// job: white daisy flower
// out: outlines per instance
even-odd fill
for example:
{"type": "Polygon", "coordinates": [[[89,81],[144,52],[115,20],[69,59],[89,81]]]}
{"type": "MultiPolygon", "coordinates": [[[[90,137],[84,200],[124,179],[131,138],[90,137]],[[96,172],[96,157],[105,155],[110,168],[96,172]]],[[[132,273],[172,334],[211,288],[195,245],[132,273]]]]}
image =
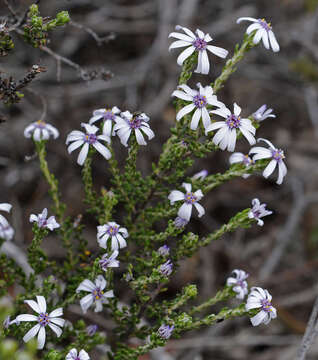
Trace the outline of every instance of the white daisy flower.
{"type": "Polygon", "coordinates": [[[216,144],[223,150],[227,149],[228,151],[233,152],[235,149],[237,134],[238,129],[252,146],[256,142],[254,137],[256,130],[249,119],[245,118],[241,118],[241,108],[234,102],[234,110],[233,114],[229,109],[225,107],[215,110],[210,112],[220,116],[226,119],[225,121],[218,121],[211,124],[206,130],[206,134],[211,131],[218,129],[212,140],[216,144]]]}
{"type": "Polygon", "coordinates": [[[111,239],[111,249],[114,250],[118,250],[119,248],[123,248],[127,246],[126,240],[125,240],[129,235],[127,229],[122,227],[115,222],[108,222],[108,223],[97,227],[98,232],[97,233],[97,240],[100,246],[105,249],[107,248],[107,242],[110,237],[111,239]]]}
{"type": "MultiPolygon", "coordinates": [[[[9,240],[10,240],[13,238],[14,234],[14,230],[11,226],[7,220],[4,216],[0,214],[0,239],[9,240]]],[[[12,205],[7,203],[0,203],[0,211],[3,211],[8,213],[11,211],[12,205]]]]}
{"type": "Polygon", "coordinates": [[[27,342],[38,334],[37,340],[38,342],[38,349],[43,349],[45,344],[46,336],[45,326],[49,326],[54,333],[60,338],[63,329],[59,328],[64,326],[65,320],[59,317],[63,315],[63,308],[58,308],[49,313],[47,311],[46,299],[42,296],[36,296],[37,302],[33,300],[25,300],[24,302],[32,308],[38,315],[23,314],[17,316],[16,321],[21,322],[32,322],[34,321],[38,323],[28,331],[23,338],[24,342],[27,342]]]}
{"type": "Polygon", "coordinates": [[[199,90],[194,90],[185,84],[178,86],[179,90],[175,90],[171,95],[181,99],[190,102],[189,104],[184,107],[178,112],[176,116],[176,120],[178,121],[187,114],[195,110],[193,114],[192,119],[190,126],[191,130],[196,130],[198,126],[200,118],[202,118],[203,125],[206,130],[211,123],[211,121],[209,113],[207,109],[207,105],[215,106],[219,108],[225,106],[223,103],[218,101],[216,95],[213,95],[213,90],[211,86],[202,87],[200,83],[198,83],[197,86],[199,90]]]}
{"type": "Polygon", "coordinates": [[[209,34],[204,34],[201,30],[197,29],[195,34],[190,30],[184,27],[178,25],[175,30],[182,30],[185,34],[173,32],[168,35],[179,40],[175,41],[170,45],[169,50],[182,47],[188,47],[178,56],[177,61],[178,65],[182,66],[184,61],[196,51],[198,52],[198,64],[195,73],[209,74],[210,66],[208,57],[207,50],[217,56],[222,58],[226,58],[228,54],[228,51],[222,48],[210,45],[207,44],[213,40],[209,34]]]}
{"type": "Polygon", "coordinates": [[[283,150],[274,147],[274,145],[269,141],[260,137],[257,141],[262,141],[266,142],[269,146],[269,148],[259,147],[252,147],[248,154],[253,154],[253,160],[255,161],[263,159],[272,159],[264,170],[262,175],[267,179],[275,170],[276,166],[278,166],[278,178],[276,182],[278,184],[282,184],[283,180],[287,173],[287,168],[283,160],[285,158],[283,150]]]}
{"type": "Polygon", "coordinates": [[[273,109],[269,108],[267,110],[267,105],[265,104],[261,106],[256,112],[252,114],[253,117],[256,121],[260,122],[270,117],[274,118],[277,116],[273,114],[272,115],[273,109]]]}
{"type": "Polygon", "coordinates": [[[279,45],[273,32],[272,29],[271,23],[267,23],[264,19],[257,19],[249,17],[242,17],[237,20],[237,23],[240,23],[242,21],[250,21],[254,23],[250,25],[249,25],[246,31],[247,34],[251,34],[254,31],[256,31],[255,35],[253,39],[254,44],[258,44],[262,39],[264,47],[269,50],[271,45],[271,47],[274,52],[278,52],[280,49],[279,45]]]}
{"type": "Polygon", "coordinates": [[[55,216],[49,216],[51,217],[47,218],[48,213],[47,208],[44,208],[41,214],[35,215],[36,214],[31,214],[29,220],[31,223],[36,222],[38,227],[41,228],[47,228],[51,231],[53,231],[55,229],[60,227],[55,218],[55,216]]]}
{"type": "Polygon", "coordinates": [[[182,185],[185,189],[187,193],[183,193],[180,191],[174,190],[169,194],[168,198],[173,205],[177,201],[182,201],[184,202],[179,209],[178,214],[179,217],[188,221],[190,220],[192,211],[192,206],[194,205],[198,212],[199,217],[204,216],[205,212],[204,208],[197,202],[202,199],[203,195],[202,190],[197,190],[196,192],[192,193],[192,185],[188,183],[183,183],[182,185]]]}
{"type": "Polygon", "coordinates": [[[103,134],[110,138],[110,137],[115,135],[115,131],[113,130],[112,129],[116,119],[120,119],[121,118],[117,115],[121,112],[119,108],[115,106],[111,110],[110,108],[106,108],[98,109],[93,112],[93,117],[90,118],[89,123],[90,125],[99,120],[103,120],[104,121],[103,130],[103,134]]]}
{"type": "Polygon", "coordinates": [[[77,163],[82,166],[84,163],[87,157],[89,149],[89,146],[92,146],[107,160],[111,158],[111,154],[107,147],[101,144],[102,143],[97,140],[104,141],[110,144],[110,140],[109,136],[104,135],[96,135],[96,133],[99,129],[96,126],[84,123],[80,125],[85,128],[86,133],[76,130],[72,131],[67,137],[66,142],[67,146],[70,142],[74,142],[68,146],[68,152],[69,154],[78,148],[82,146],[82,148],[79,154],[77,159],[77,163]]]}
{"type": "MultiPolygon", "coordinates": [[[[230,164],[241,163],[243,163],[247,168],[255,163],[254,162],[251,157],[250,159],[248,154],[246,155],[240,152],[236,152],[232,154],[229,159],[230,164]]],[[[243,174],[242,176],[243,178],[247,178],[251,175],[249,174],[243,174]]]]}
{"type": "Polygon", "coordinates": [[[228,286],[232,286],[233,291],[237,293],[236,298],[239,299],[244,299],[245,295],[247,295],[248,291],[248,285],[246,281],[249,275],[245,271],[237,269],[236,269],[232,271],[232,276],[227,279],[227,284],[228,286]]]}
{"type": "Polygon", "coordinates": [[[86,313],[89,307],[95,303],[95,312],[101,312],[103,309],[103,304],[108,303],[108,298],[114,297],[113,290],[111,290],[104,292],[107,282],[102,275],[98,275],[95,280],[95,284],[91,281],[87,279],[81,282],[81,283],[76,290],[77,294],[78,292],[83,291],[89,292],[89,294],[83,297],[80,301],[80,303],[83,313],[86,313]]]}
{"type": "Polygon", "coordinates": [[[82,349],[78,354],[78,351],[74,348],[69,351],[69,352],[66,356],[65,360],[90,360],[90,358],[88,354],[85,350],[82,349]]]}
{"type": "Polygon", "coordinates": [[[127,143],[132,131],[134,131],[138,145],[142,145],[148,145],[147,144],[144,138],[143,133],[147,135],[148,139],[151,140],[155,136],[148,123],[149,117],[145,113],[137,114],[133,114],[127,111],[121,113],[121,117],[116,119],[115,118],[116,124],[114,129],[119,137],[122,144],[127,147],[129,143],[127,143]]]}
{"type": "Polygon", "coordinates": [[[259,287],[252,287],[247,299],[246,306],[245,306],[247,311],[260,308],[261,309],[255,316],[250,319],[253,326],[257,326],[262,323],[267,324],[273,319],[277,317],[277,313],[275,308],[271,304],[272,297],[267,290],[263,289],[259,287]]]}
{"type": "Polygon", "coordinates": [[[205,169],[204,169],[199,172],[193,175],[192,178],[194,180],[199,180],[197,179],[204,180],[208,174],[208,171],[205,169]]]}
{"type": "Polygon", "coordinates": [[[29,138],[33,137],[34,142],[35,141],[48,140],[51,136],[55,139],[59,137],[59,132],[56,128],[42,120],[38,120],[38,121],[32,123],[28,126],[26,127],[24,131],[24,137],[29,138]]]}
{"type": "Polygon", "coordinates": [[[265,203],[261,204],[259,200],[259,199],[256,198],[252,200],[252,208],[248,214],[249,219],[250,218],[254,218],[257,221],[259,226],[263,226],[264,225],[264,221],[259,218],[261,218],[272,214],[274,212],[267,210],[266,209],[266,205],[265,203]]]}
{"type": "Polygon", "coordinates": [[[103,271],[106,271],[108,267],[109,268],[119,267],[120,266],[120,262],[117,260],[116,259],[119,254],[120,253],[116,250],[114,250],[110,255],[107,253],[104,254],[99,262],[99,264],[103,271]]]}

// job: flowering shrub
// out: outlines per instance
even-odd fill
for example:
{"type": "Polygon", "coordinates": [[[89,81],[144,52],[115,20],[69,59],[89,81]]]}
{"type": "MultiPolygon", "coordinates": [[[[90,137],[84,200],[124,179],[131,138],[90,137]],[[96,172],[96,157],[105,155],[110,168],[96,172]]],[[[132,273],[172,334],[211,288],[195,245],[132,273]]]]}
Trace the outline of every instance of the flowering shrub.
{"type": "MultiPolygon", "coordinates": [[[[240,18],[254,22],[248,28],[241,45],[237,45],[231,58],[227,60],[221,74],[209,85],[198,84],[198,91],[186,85],[195,72],[208,75],[210,67],[207,51],[222,58],[228,57],[228,50],[207,44],[213,39],[199,29],[195,32],[179,26],[169,36],[177,39],[169,48],[188,47],[177,57],[181,70],[176,90],[172,93],[176,110],[176,122],[157,162],[153,164],[151,175],[144,176],[136,165],[140,146],[151,146],[151,140],[155,135],[151,127],[151,119],[143,112],[122,111],[116,106],[94,110],[92,117],[79,124],[85,131],[73,130],[65,137],[69,154],[78,149],[77,162],[81,167],[87,213],[93,214],[96,227],[96,241],[101,249],[82,265],[82,255],[87,249],[83,223],[67,216],[67,204],[63,203],[62,191],[46,160],[46,141],[59,141],[60,132],[42,120],[33,123],[25,129],[24,136],[33,140],[42,173],[47,182],[52,204],[49,212],[46,208],[38,215],[30,214],[30,221],[33,225],[33,239],[28,249],[28,260],[33,272],[27,276],[14,261],[3,255],[0,257],[1,295],[5,294],[14,282],[24,289],[16,296],[14,308],[3,324],[5,335],[26,342],[36,337],[40,358],[50,360],[73,359],[90,359],[90,352],[99,344],[109,345],[108,358],[114,360],[133,360],[159,346],[164,346],[171,337],[177,338],[187,331],[198,329],[230,318],[250,316],[252,325],[267,324],[276,317],[276,310],[271,303],[271,294],[259,287],[248,288],[246,271],[235,269],[223,288],[204,302],[194,303],[198,292],[195,284],[186,285],[170,300],[158,300],[158,296],[165,291],[170,278],[177,271],[181,260],[190,257],[202,247],[208,246],[226,233],[264,223],[261,218],[271,214],[257,198],[246,203],[246,208],[231,218],[220,228],[203,237],[188,231],[187,226],[193,216],[205,216],[205,210],[199,200],[208,198],[213,189],[234,178],[246,177],[261,172],[267,179],[278,166],[278,184],[282,183],[287,171],[284,161],[284,152],[267,140],[255,137],[262,120],[275,116],[264,105],[249,116],[236,104],[224,104],[217,95],[245,54],[262,40],[266,48],[277,52],[280,48],[270,25],[262,19],[240,18]],[[233,153],[229,158],[230,166],[224,173],[208,174],[204,170],[190,178],[187,174],[196,159],[207,157],[213,152],[226,150],[233,153]],[[97,152],[104,157],[105,165],[112,177],[112,188],[95,191],[91,165],[97,152]],[[53,232],[56,241],[66,249],[63,261],[55,261],[49,258],[41,247],[49,232],[53,232]],[[88,326],[85,315],[89,311],[99,312],[102,319],[111,319],[113,326],[107,336],[95,325],[88,326]],[[112,143],[119,140],[129,150],[124,169],[119,169],[112,143]],[[251,146],[260,140],[270,147],[253,146],[247,154],[234,153],[236,144],[243,136],[251,146]],[[135,295],[132,303],[123,302],[118,293],[119,284],[123,284],[135,295]],[[82,318],[77,321],[68,316],[68,308],[74,304],[81,304],[82,318]],[[211,312],[211,305],[225,302],[236,297],[237,305],[224,307],[217,313],[211,312]],[[162,231],[156,231],[158,223],[166,225],[162,231]],[[139,339],[137,346],[132,347],[132,338],[139,339]],[[119,215],[118,207],[124,208],[124,216],[119,215]]],[[[36,8],[31,7],[28,24],[25,28],[25,37],[35,47],[45,44],[47,31],[66,22],[65,13],[58,14],[57,18],[42,25],[36,8]]],[[[14,241],[14,231],[6,217],[0,215],[0,241],[14,241]]],[[[1,202],[0,211],[9,212],[12,205],[1,202]]]]}

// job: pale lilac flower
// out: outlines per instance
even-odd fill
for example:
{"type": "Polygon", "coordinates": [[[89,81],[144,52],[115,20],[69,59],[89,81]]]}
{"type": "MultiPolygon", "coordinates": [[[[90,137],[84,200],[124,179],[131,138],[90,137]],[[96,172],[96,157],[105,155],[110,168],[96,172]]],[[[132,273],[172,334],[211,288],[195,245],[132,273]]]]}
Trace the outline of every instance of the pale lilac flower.
{"type": "Polygon", "coordinates": [[[188,183],[184,183],[181,185],[185,188],[186,192],[185,194],[180,191],[174,190],[169,194],[168,198],[170,201],[171,205],[178,201],[182,201],[184,202],[179,209],[178,214],[179,217],[189,222],[192,212],[192,206],[194,205],[198,212],[199,217],[204,216],[205,212],[204,208],[197,202],[202,199],[203,195],[202,190],[197,190],[196,192],[192,192],[192,185],[188,183]]]}
{"type": "Polygon", "coordinates": [[[252,287],[249,295],[248,296],[245,308],[248,311],[252,309],[256,309],[260,308],[261,309],[255,316],[250,319],[253,326],[257,326],[262,323],[267,324],[273,319],[277,317],[277,313],[275,307],[273,307],[271,303],[272,297],[267,290],[263,289],[259,287],[252,287]]]}
{"type": "Polygon", "coordinates": [[[144,138],[143,133],[147,135],[148,139],[151,140],[155,136],[148,123],[149,117],[145,113],[137,114],[133,114],[127,111],[121,113],[120,118],[116,119],[116,125],[113,127],[119,137],[122,144],[127,147],[128,145],[128,140],[130,136],[132,131],[134,131],[138,145],[142,145],[148,145],[147,144],[144,138]]]}
{"type": "Polygon", "coordinates": [[[240,23],[242,21],[250,21],[254,23],[250,25],[249,25],[246,31],[247,34],[251,34],[254,31],[256,31],[253,40],[254,44],[258,44],[262,39],[264,47],[269,50],[270,46],[274,52],[278,52],[280,49],[279,45],[273,32],[272,29],[271,23],[267,23],[265,19],[257,19],[250,17],[242,17],[237,20],[237,23],[240,23]]]}
{"type": "Polygon", "coordinates": [[[277,116],[273,114],[272,115],[273,109],[269,108],[267,110],[267,105],[265,104],[261,106],[256,112],[252,114],[253,117],[256,121],[260,122],[270,117],[274,118],[277,116]]]}
{"type": "Polygon", "coordinates": [[[195,70],[196,73],[208,74],[210,69],[210,64],[209,62],[207,50],[217,56],[222,58],[226,58],[228,54],[228,51],[222,48],[210,45],[207,44],[213,40],[209,34],[204,34],[201,30],[197,29],[195,34],[190,30],[184,27],[177,25],[175,30],[182,30],[185,34],[173,32],[168,35],[179,40],[175,41],[170,45],[169,50],[174,48],[187,47],[178,57],[177,60],[178,65],[182,66],[184,61],[189,57],[196,51],[198,52],[198,64],[195,70]]]}
{"type": "Polygon", "coordinates": [[[249,119],[245,118],[241,118],[240,114],[242,109],[234,102],[234,110],[233,114],[229,109],[225,107],[215,110],[210,112],[221,116],[227,120],[222,121],[218,121],[211,124],[206,130],[206,134],[211,131],[218,130],[214,136],[212,140],[218,146],[223,150],[227,149],[228,151],[233,152],[235,149],[237,135],[237,131],[240,131],[247,140],[251,146],[256,142],[254,137],[256,130],[249,119]]]}
{"type": "Polygon", "coordinates": [[[74,348],[69,351],[69,352],[66,356],[65,360],[90,360],[90,358],[88,354],[85,350],[82,349],[78,354],[78,351],[74,348]]]}
{"type": "Polygon", "coordinates": [[[116,261],[116,259],[119,253],[117,250],[114,250],[110,255],[107,253],[104,254],[99,262],[99,264],[103,271],[106,271],[108,267],[109,268],[119,267],[120,263],[117,259],[116,261]]]}
{"type": "Polygon", "coordinates": [[[168,277],[172,273],[173,269],[173,263],[172,265],[171,260],[169,260],[167,261],[159,267],[159,272],[160,270],[161,274],[168,277]]]}
{"type": "Polygon", "coordinates": [[[51,136],[55,139],[59,137],[59,132],[56,128],[49,124],[41,120],[32,123],[24,129],[24,137],[29,138],[33,137],[34,142],[35,141],[48,140],[51,136]]]}
{"type": "MultiPolygon", "coordinates": [[[[7,220],[4,216],[0,214],[0,238],[1,238],[5,240],[10,240],[13,238],[14,234],[14,230],[11,226],[7,220]]],[[[11,211],[12,205],[7,203],[0,203],[0,211],[8,212],[9,213],[11,211]]]]}
{"type": "Polygon", "coordinates": [[[99,141],[104,141],[110,144],[110,137],[105,135],[106,134],[100,135],[96,135],[99,128],[93,125],[82,123],[81,126],[85,128],[85,133],[81,131],[75,130],[70,133],[67,137],[66,142],[67,146],[71,142],[73,143],[68,146],[68,152],[69,154],[78,148],[82,146],[82,147],[77,159],[77,163],[82,166],[86,160],[90,146],[92,146],[107,160],[111,158],[111,154],[108,148],[99,141]]]}
{"type": "Polygon", "coordinates": [[[159,327],[158,332],[159,336],[164,339],[169,339],[171,336],[174,329],[174,325],[170,326],[164,324],[159,327]]]}
{"type": "Polygon", "coordinates": [[[3,327],[6,329],[13,324],[19,325],[21,323],[15,319],[13,320],[10,319],[10,316],[7,316],[5,320],[3,322],[3,327]]]}
{"type": "Polygon", "coordinates": [[[89,307],[95,303],[95,312],[101,312],[103,309],[103,304],[108,303],[108,298],[114,297],[113,290],[110,290],[104,293],[104,289],[107,287],[107,282],[102,275],[98,275],[95,280],[95,284],[91,281],[87,279],[83,280],[76,290],[77,294],[78,292],[83,291],[89,292],[89,294],[83,297],[80,301],[80,303],[83,313],[86,313],[89,307]]]}
{"type": "Polygon", "coordinates": [[[100,246],[105,249],[107,248],[107,242],[110,237],[111,240],[111,249],[114,250],[118,250],[119,248],[123,248],[127,246],[126,240],[125,240],[129,235],[127,229],[122,227],[115,222],[107,222],[109,223],[99,226],[97,226],[98,233],[97,234],[97,240],[100,246]]]}
{"type": "MultiPolygon", "coordinates": [[[[247,168],[255,163],[254,162],[247,153],[246,155],[240,152],[236,152],[232,154],[229,159],[230,164],[239,163],[243,163],[247,168]]],[[[242,176],[243,178],[247,178],[251,175],[249,174],[243,174],[242,176]]]]}
{"type": "Polygon", "coordinates": [[[256,198],[252,200],[252,208],[249,212],[247,217],[255,219],[258,223],[259,226],[263,226],[264,225],[264,221],[259,218],[261,218],[272,214],[274,212],[267,210],[266,209],[266,205],[265,203],[261,204],[259,200],[259,199],[256,198]]]}
{"type": "Polygon", "coordinates": [[[168,256],[170,252],[170,250],[169,246],[165,245],[161,246],[158,250],[159,255],[164,256],[168,256]]]}
{"type": "Polygon", "coordinates": [[[121,119],[118,115],[121,113],[120,109],[116,106],[111,109],[110,108],[106,108],[98,109],[93,112],[93,117],[90,118],[89,123],[90,125],[99,120],[103,120],[104,121],[103,130],[103,134],[110,138],[110,137],[115,135],[115,131],[113,129],[113,125],[115,124],[115,120],[121,119]]]}
{"type": "Polygon", "coordinates": [[[248,285],[246,281],[249,275],[245,271],[237,269],[236,269],[232,271],[232,276],[227,279],[227,284],[228,286],[232,286],[233,291],[237,293],[236,298],[239,299],[244,299],[245,295],[247,295],[248,291],[248,285]]]}
{"type": "Polygon", "coordinates": [[[200,83],[198,83],[197,86],[199,90],[193,90],[188,86],[184,84],[178,86],[178,90],[175,90],[171,95],[190,103],[177,112],[176,119],[178,121],[187,114],[195,110],[192,116],[192,120],[190,125],[190,129],[195,130],[197,129],[200,119],[202,119],[202,122],[205,129],[211,124],[211,121],[207,106],[215,106],[219,108],[225,106],[223,103],[218,101],[216,95],[213,95],[213,90],[211,86],[202,87],[200,83]]]}
{"type": "Polygon", "coordinates": [[[272,159],[264,170],[262,175],[267,178],[274,172],[276,167],[278,166],[278,178],[276,182],[278,184],[282,184],[284,178],[287,173],[287,168],[283,160],[285,158],[283,150],[274,147],[274,145],[269,141],[260,137],[257,141],[262,141],[266,142],[269,146],[269,148],[259,147],[253,147],[249,152],[249,154],[253,154],[253,160],[255,161],[263,159],[272,159]]]}
{"type": "Polygon", "coordinates": [[[94,324],[87,326],[86,331],[86,332],[89,336],[93,336],[97,331],[98,330],[98,326],[95,324],[94,324]]]}
{"type": "Polygon", "coordinates": [[[188,223],[189,221],[180,217],[181,216],[177,216],[174,221],[174,223],[175,227],[180,229],[181,228],[185,227],[188,223]]]}
{"type": "Polygon", "coordinates": [[[60,227],[60,226],[56,221],[55,217],[53,216],[49,216],[51,217],[47,218],[48,213],[47,208],[44,208],[41,214],[35,215],[36,214],[31,214],[29,220],[31,223],[36,222],[38,227],[41,228],[46,228],[52,231],[55,229],[60,227]]]}
{"type": "Polygon", "coordinates": [[[63,315],[63,308],[58,308],[49,313],[47,311],[46,299],[42,296],[36,296],[37,302],[33,300],[25,300],[24,302],[32,308],[38,315],[34,315],[26,314],[18,315],[16,319],[19,322],[37,322],[37,324],[30,329],[23,338],[24,342],[27,342],[37,335],[38,349],[43,349],[45,344],[46,334],[45,327],[49,326],[54,333],[59,337],[61,336],[62,332],[61,326],[62,328],[64,326],[65,320],[59,317],[63,315]]]}
{"type": "Polygon", "coordinates": [[[192,177],[193,180],[198,180],[196,179],[204,180],[208,174],[208,171],[204,169],[194,175],[192,177]]]}

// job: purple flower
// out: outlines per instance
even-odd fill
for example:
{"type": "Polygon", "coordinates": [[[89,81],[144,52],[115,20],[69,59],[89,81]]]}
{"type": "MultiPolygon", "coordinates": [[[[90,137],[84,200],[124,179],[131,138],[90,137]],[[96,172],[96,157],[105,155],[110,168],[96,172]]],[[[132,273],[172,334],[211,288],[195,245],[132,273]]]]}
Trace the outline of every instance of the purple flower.
{"type": "Polygon", "coordinates": [[[164,264],[162,264],[159,269],[159,270],[161,273],[163,275],[168,277],[172,272],[173,268],[173,263],[172,265],[171,260],[166,261],[164,264]]]}
{"type": "Polygon", "coordinates": [[[166,245],[161,246],[158,250],[158,252],[161,256],[165,256],[169,255],[170,251],[170,248],[166,245]]]}
{"type": "Polygon", "coordinates": [[[233,287],[233,291],[237,293],[237,294],[236,298],[240,299],[244,299],[245,296],[248,292],[248,285],[246,281],[249,275],[245,271],[236,269],[232,271],[232,276],[227,279],[227,285],[233,287]]]}
{"type": "Polygon", "coordinates": [[[268,110],[266,104],[264,104],[252,115],[255,120],[259,122],[260,122],[270,117],[274,118],[277,117],[273,114],[272,113],[273,109],[269,108],[268,110]]]}
{"type": "Polygon", "coordinates": [[[119,261],[117,260],[116,259],[119,253],[117,250],[114,250],[111,255],[108,255],[108,253],[104,254],[99,262],[100,267],[105,271],[109,268],[119,267],[119,261]]]}
{"type": "Polygon", "coordinates": [[[272,211],[266,210],[266,205],[265,203],[261,204],[259,200],[259,199],[256,198],[252,200],[252,204],[253,206],[249,213],[248,212],[248,217],[252,219],[253,218],[257,221],[259,226],[263,226],[264,223],[260,218],[264,217],[273,213],[272,211]]]}
{"type": "Polygon", "coordinates": [[[44,208],[41,214],[39,214],[36,216],[35,214],[31,214],[29,220],[31,223],[36,222],[39,228],[46,228],[52,231],[56,228],[59,228],[60,226],[56,221],[55,217],[53,216],[49,216],[51,217],[47,218],[48,212],[47,213],[47,208],[44,208]]]}
{"type": "Polygon", "coordinates": [[[170,326],[164,324],[159,327],[158,332],[159,336],[164,339],[169,339],[171,336],[174,329],[174,325],[170,326]]]}
{"type": "Polygon", "coordinates": [[[95,324],[91,325],[89,325],[86,329],[86,331],[89,336],[93,336],[97,331],[98,330],[98,326],[95,324]]]}

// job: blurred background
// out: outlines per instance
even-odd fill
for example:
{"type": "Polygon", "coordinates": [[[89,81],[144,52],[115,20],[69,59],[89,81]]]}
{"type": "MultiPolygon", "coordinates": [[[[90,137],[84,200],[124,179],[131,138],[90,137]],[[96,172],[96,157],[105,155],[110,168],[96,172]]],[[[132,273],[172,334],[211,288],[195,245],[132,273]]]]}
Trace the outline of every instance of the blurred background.
{"type": "MultiPolygon", "coordinates": [[[[282,51],[274,54],[260,45],[248,53],[226,85],[217,95],[230,108],[235,101],[243,108],[243,115],[248,116],[264,104],[274,109],[277,118],[264,120],[257,136],[269,139],[278,147],[284,150],[289,173],[281,187],[259,176],[252,176],[245,180],[240,178],[223,185],[205,197],[203,203],[208,212],[201,219],[193,218],[188,230],[204,235],[216,229],[237,212],[250,206],[251,200],[256,196],[275,213],[265,219],[264,227],[253,226],[250,230],[242,229],[224,237],[184,262],[168,288],[171,295],[189,282],[198,284],[200,300],[205,300],[222,287],[233,269],[240,268],[250,273],[249,284],[268,288],[280,316],[268,326],[253,328],[247,318],[228,321],[169,342],[165,350],[154,351],[143,359],[180,360],[244,360],[251,356],[259,360],[287,360],[294,358],[306,326],[318,289],[317,277],[318,263],[318,97],[318,0],[235,1],[231,0],[125,0],[58,0],[39,2],[41,16],[52,16],[61,10],[69,10],[72,23],[53,32],[49,46],[53,53],[33,49],[15,35],[15,52],[1,58],[0,69],[2,75],[20,78],[36,63],[48,69],[39,75],[25,93],[24,99],[17,105],[6,107],[1,104],[0,115],[6,121],[0,125],[0,202],[10,202],[15,206],[10,220],[16,232],[14,241],[0,250],[15,258],[26,268],[22,255],[33,237],[28,219],[31,213],[39,213],[50,204],[46,184],[42,178],[32,142],[22,136],[24,127],[43,116],[43,104],[47,107],[45,120],[60,129],[60,139],[48,143],[48,158],[51,169],[59,179],[64,200],[68,205],[68,214],[75,217],[86,212],[82,202],[83,190],[75,154],[68,156],[65,144],[66,135],[88,120],[95,109],[117,105],[121,110],[142,111],[151,116],[150,125],[157,135],[140,154],[138,165],[146,175],[151,169],[151,162],[156,160],[175,120],[175,114],[170,95],[175,90],[180,69],[176,63],[178,49],[168,52],[168,35],[177,24],[210,33],[216,45],[227,49],[232,57],[235,44],[241,41],[248,23],[236,24],[236,19],[242,16],[262,17],[271,22],[282,51]],[[59,55],[74,62],[71,67],[59,55]]],[[[210,174],[228,169],[229,152],[219,152],[197,161],[189,176],[205,168],[210,174]]],[[[210,56],[212,67],[209,76],[195,75],[190,85],[211,83],[220,73],[225,60],[210,56]]],[[[94,158],[94,179],[97,187],[110,185],[107,167],[101,155],[94,158]]],[[[87,226],[85,234],[92,252],[97,249],[95,221],[86,216],[83,221],[87,226]]],[[[50,255],[58,260],[65,254],[51,235],[43,245],[50,255]]],[[[115,140],[115,153],[122,164],[128,151],[115,140]]],[[[23,13],[31,1],[10,1],[17,12],[23,13]]],[[[318,359],[318,347],[316,343],[308,354],[308,359],[318,359]]],[[[237,151],[248,152],[247,142],[239,141],[237,151]]],[[[9,13],[3,0],[0,9],[0,17],[9,13]]]]}

